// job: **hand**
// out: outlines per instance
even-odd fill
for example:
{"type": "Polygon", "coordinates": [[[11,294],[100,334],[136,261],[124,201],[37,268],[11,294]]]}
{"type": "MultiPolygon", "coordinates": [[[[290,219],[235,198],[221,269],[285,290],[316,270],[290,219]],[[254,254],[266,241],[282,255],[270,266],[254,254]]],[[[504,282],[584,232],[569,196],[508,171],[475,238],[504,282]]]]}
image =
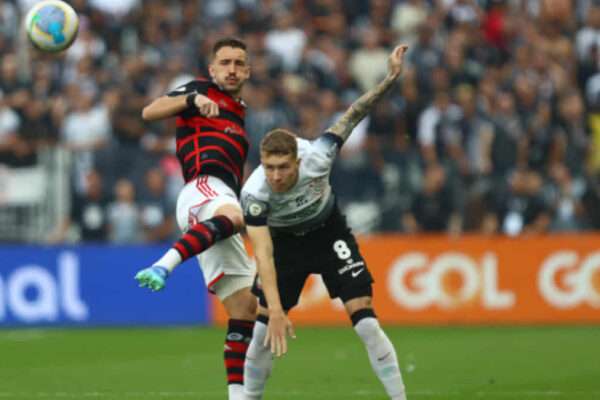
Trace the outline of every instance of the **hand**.
{"type": "Polygon", "coordinates": [[[216,102],[203,95],[199,94],[194,97],[194,103],[201,115],[206,116],[204,117],[211,118],[219,116],[219,108],[216,102]]]}
{"type": "Polygon", "coordinates": [[[408,48],[408,45],[397,45],[394,49],[390,55],[388,61],[389,73],[395,77],[397,77],[401,74],[403,65],[403,61],[404,55],[408,48]]]}
{"type": "Polygon", "coordinates": [[[279,357],[287,352],[287,347],[286,334],[294,339],[296,338],[294,330],[291,322],[285,313],[282,311],[269,312],[269,319],[266,336],[264,342],[264,346],[266,347],[270,345],[271,352],[279,357]]]}
{"type": "Polygon", "coordinates": [[[140,271],[135,275],[135,279],[139,282],[139,287],[147,287],[153,291],[158,291],[164,288],[166,283],[166,279],[168,278],[169,272],[166,268],[159,266],[151,266],[153,267],[146,268],[140,271]]]}

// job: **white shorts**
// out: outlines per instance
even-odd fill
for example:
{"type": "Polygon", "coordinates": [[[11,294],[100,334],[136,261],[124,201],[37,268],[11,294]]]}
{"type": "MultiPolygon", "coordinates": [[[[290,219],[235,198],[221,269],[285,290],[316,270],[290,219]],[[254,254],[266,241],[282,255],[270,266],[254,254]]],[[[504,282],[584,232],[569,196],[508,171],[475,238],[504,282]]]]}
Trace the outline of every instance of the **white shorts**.
{"type": "MultiPolygon", "coordinates": [[[[231,237],[216,243],[208,249],[196,256],[199,262],[208,290],[215,294],[222,300],[240,289],[252,286],[255,273],[254,264],[250,262],[241,237],[238,233],[231,237]]],[[[178,196],[176,213],[178,225],[184,233],[190,226],[213,217],[216,210],[223,205],[229,204],[240,207],[237,197],[231,188],[216,177],[205,175],[201,175],[186,184],[178,196]]]]}

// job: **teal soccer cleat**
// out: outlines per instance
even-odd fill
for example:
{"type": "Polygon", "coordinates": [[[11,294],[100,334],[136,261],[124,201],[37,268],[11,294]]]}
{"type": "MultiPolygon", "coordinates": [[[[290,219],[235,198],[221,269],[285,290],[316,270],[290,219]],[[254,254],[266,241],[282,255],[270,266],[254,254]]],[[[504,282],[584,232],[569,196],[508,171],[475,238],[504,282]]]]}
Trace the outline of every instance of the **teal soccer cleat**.
{"type": "Polygon", "coordinates": [[[166,283],[166,279],[168,278],[169,272],[165,267],[157,266],[151,266],[140,271],[135,275],[135,279],[139,282],[139,287],[147,287],[153,291],[158,291],[164,288],[166,283]]]}

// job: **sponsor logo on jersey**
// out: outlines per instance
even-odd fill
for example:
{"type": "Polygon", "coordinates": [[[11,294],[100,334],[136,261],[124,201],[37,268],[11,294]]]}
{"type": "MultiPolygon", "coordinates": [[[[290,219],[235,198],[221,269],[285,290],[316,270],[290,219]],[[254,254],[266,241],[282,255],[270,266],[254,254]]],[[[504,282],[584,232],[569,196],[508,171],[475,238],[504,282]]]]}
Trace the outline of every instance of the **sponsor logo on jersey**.
{"type": "MultiPolygon", "coordinates": [[[[361,260],[348,265],[343,267],[343,268],[338,269],[338,274],[342,275],[343,274],[352,269],[359,267],[364,267],[365,263],[361,260]]],[[[365,269],[363,268],[362,268],[361,271],[365,269]]]]}

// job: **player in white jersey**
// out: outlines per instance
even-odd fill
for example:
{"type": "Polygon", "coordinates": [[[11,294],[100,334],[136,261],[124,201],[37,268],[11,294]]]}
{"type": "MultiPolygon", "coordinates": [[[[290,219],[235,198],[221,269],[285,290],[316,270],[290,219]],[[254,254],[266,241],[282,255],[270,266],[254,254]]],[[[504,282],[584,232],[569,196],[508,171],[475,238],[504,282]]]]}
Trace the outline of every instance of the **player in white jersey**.
{"type": "MultiPolygon", "coordinates": [[[[378,323],[372,305],[372,279],[355,239],[336,203],[329,181],[332,164],[339,150],[352,131],[401,74],[403,58],[407,46],[397,46],[389,57],[389,72],[385,79],[354,102],[341,118],[314,142],[308,142],[283,129],[276,129],[268,133],[261,142],[261,165],[251,175],[242,189],[242,204],[248,235],[254,249],[260,281],[256,280],[252,291],[259,297],[259,312],[244,369],[245,392],[248,400],[262,399],[266,381],[272,368],[272,352],[278,355],[287,352],[287,342],[273,341],[267,328],[269,312],[288,311],[297,304],[300,293],[308,276],[313,273],[320,273],[331,297],[341,299],[357,333],[365,344],[372,367],[392,400],[406,400],[405,390],[394,347],[378,323]]],[[[293,336],[292,324],[287,321],[289,334],[293,336]]]]}

